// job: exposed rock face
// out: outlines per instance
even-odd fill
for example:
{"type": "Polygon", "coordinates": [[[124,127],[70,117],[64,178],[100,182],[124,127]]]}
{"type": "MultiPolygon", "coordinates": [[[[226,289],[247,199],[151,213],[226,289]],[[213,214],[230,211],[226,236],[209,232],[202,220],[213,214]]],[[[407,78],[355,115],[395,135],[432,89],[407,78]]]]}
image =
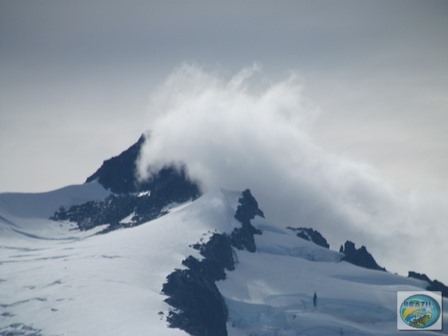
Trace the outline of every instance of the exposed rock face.
{"type": "Polygon", "coordinates": [[[107,232],[118,228],[134,226],[156,218],[164,214],[164,209],[169,205],[175,203],[181,203],[198,198],[201,194],[198,184],[188,178],[184,167],[164,167],[149,179],[145,181],[140,181],[136,178],[135,169],[141,147],[144,142],[143,135],[138,141],[128,149],[117,156],[105,161],[101,167],[91,176],[86,181],[90,182],[95,180],[114,193],[103,201],[97,202],[93,201],[71,207],[67,209],[62,207],[50,218],[54,220],[68,220],[77,223],[79,230],[88,230],[100,225],[109,224],[108,228],[102,232],[107,232]],[[125,222],[121,222],[125,217],[131,217],[125,222]]]}
{"type": "Polygon", "coordinates": [[[205,258],[200,261],[190,255],[181,263],[188,268],[183,270],[178,269],[169,275],[163,287],[162,292],[170,297],[165,301],[177,310],[169,312],[167,320],[172,328],[182,329],[191,335],[206,336],[227,336],[226,322],[228,315],[226,304],[215,283],[216,281],[226,279],[225,270],[233,270],[235,263],[229,237],[224,234],[215,234],[205,245],[194,245],[205,258]]]}
{"type": "Polygon", "coordinates": [[[177,269],[167,277],[167,281],[163,287],[162,292],[170,297],[165,301],[174,308],[168,315],[167,320],[172,328],[179,328],[194,336],[227,336],[226,324],[228,317],[228,311],[224,300],[217,287],[215,282],[226,278],[225,270],[230,271],[235,270],[235,261],[233,247],[241,250],[245,249],[251,252],[255,252],[256,248],[253,235],[262,233],[253,227],[250,221],[257,215],[264,216],[255,199],[251,194],[249,190],[245,190],[239,200],[239,205],[235,214],[235,218],[242,223],[242,227],[234,229],[230,235],[224,234],[214,234],[206,244],[196,244],[192,246],[205,258],[200,261],[192,256],[187,257],[182,263],[187,269],[177,269]]]}
{"type": "Polygon", "coordinates": [[[428,286],[425,288],[430,291],[440,291],[444,297],[448,297],[448,287],[441,282],[437,280],[432,280],[425,274],[421,274],[416,272],[410,271],[408,273],[408,277],[413,278],[414,278],[428,282],[428,286]]]}
{"type": "Polygon", "coordinates": [[[150,188],[146,183],[140,183],[136,178],[136,163],[140,153],[141,148],[145,141],[145,137],[142,135],[137,142],[119,155],[104,161],[101,167],[93,174],[87,178],[86,183],[96,180],[105,188],[115,193],[131,193],[150,188]]]}
{"type": "Polygon", "coordinates": [[[161,216],[166,213],[164,210],[168,205],[175,203],[183,203],[198,198],[200,195],[199,187],[187,179],[183,171],[177,172],[173,170],[169,173],[165,170],[160,172],[159,177],[151,183],[154,189],[147,193],[139,194],[135,193],[121,194],[112,194],[103,201],[98,202],[92,201],[83,204],[71,206],[68,210],[62,207],[50,218],[57,221],[68,220],[77,223],[79,230],[88,230],[100,225],[109,224],[107,231],[123,227],[129,227],[141,224],[161,216]],[[125,217],[131,217],[125,222],[121,222],[125,217]]]}
{"type": "Polygon", "coordinates": [[[378,265],[373,257],[367,250],[365,245],[358,249],[355,248],[355,244],[350,241],[346,241],[344,245],[340,247],[339,251],[345,254],[342,260],[344,260],[353,264],[359,266],[366,268],[377,270],[386,271],[386,269],[378,265]]]}
{"type": "Polygon", "coordinates": [[[427,275],[426,274],[418,273],[413,271],[409,271],[408,273],[408,277],[413,278],[420,280],[426,281],[426,282],[430,283],[431,281],[427,275]]]}
{"type": "Polygon", "coordinates": [[[302,227],[296,228],[290,227],[286,227],[290,230],[294,231],[298,237],[299,237],[312,242],[318,245],[328,249],[330,246],[327,241],[318,231],[311,228],[306,228],[302,227]]]}
{"type": "Polygon", "coordinates": [[[252,226],[250,220],[254,218],[258,215],[259,216],[265,218],[263,213],[258,207],[258,203],[252,195],[249,189],[243,191],[242,196],[239,200],[239,205],[234,216],[238,221],[242,223],[242,227],[234,230],[231,234],[232,245],[240,250],[245,249],[251,252],[255,252],[256,249],[254,237],[254,234],[261,234],[261,231],[252,226]]]}

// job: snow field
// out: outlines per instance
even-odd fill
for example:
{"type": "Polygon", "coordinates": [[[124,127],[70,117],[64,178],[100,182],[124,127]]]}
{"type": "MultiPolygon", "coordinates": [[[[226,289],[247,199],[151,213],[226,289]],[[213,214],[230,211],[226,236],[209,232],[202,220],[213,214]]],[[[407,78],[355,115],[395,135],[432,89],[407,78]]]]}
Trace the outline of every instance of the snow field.
{"type": "MultiPolygon", "coordinates": [[[[68,206],[77,200],[106,197],[108,193],[93,183],[39,195],[19,194],[0,194],[0,335],[47,336],[65,335],[76,336],[145,335],[174,336],[187,335],[182,330],[168,328],[164,318],[170,309],[160,291],[166,278],[174,269],[184,267],[180,264],[189,254],[201,260],[199,253],[190,245],[207,241],[214,232],[230,232],[241,224],[233,218],[241,193],[218,190],[207,194],[193,202],[170,206],[167,215],[134,228],[118,230],[104,235],[93,235],[105,227],[83,232],[75,231],[73,223],[56,223],[46,218],[59,207],[58,200],[68,206]]],[[[425,287],[425,282],[388,273],[361,268],[340,260],[341,254],[296,237],[295,233],[258,217],[251,222],[264,233],[255,237],[258,252],[236,251],[236,270],[227,273],[227,279],[216,283],[228,305],[229,313],[228,332],[230,336],[353,335],[408,335],[396,328],[396,291],[401,290],[419,290],[425,287]],[[312,304],[314,292],[317,296],[317,305],[312,304]]],[[[419,335],[447,335],[443,332],[419,332],[419,335]]],[[[448,314],[444,313],[444,321],[448,321],[448,314]]]]}
{"type": "MultiPolygon", "coordinates": [[[[407,332],[397,331],[396,312],[396,291],[401,290],[422,290],[427,285],[423,281],[407,278],[389,273],[361,268],[340,260],[342,256],[337,252],[326,249],[299,238],[292,232],[270,225],[263,219],[256,219],[254,224],[264,232],[261,236],[255,236],[258,252],[254,254],[244,251],[238,251],[238,264],[235,271],[227,273],[227,279],[218,283],[218,287],[226,299],[229,309],[228,331],[230,336],[252,335],[263,336],[279,335],[283,336],[296,335],[405,335],[407,332]],[[317,296],[317,305],[312,304],[314,292],[317,296]]],[[[447,334],[443,332],[421,332],[430,335],[447,334]]]]}
{"type": "MultiPolygon", "coordinates": [[[[14,329],[10,326],[22,324],[41,331],[42,335],[143,335],[186,335],[182,330],[168,328],[161,312],[165,314],[170,310],[160,292],[168,274],[176,268],[182,268],[181,262],[187,255],[201,256],[189,246],[209,237],[211,231],[231,231],[238,224],[233,217],[234,210],[225,200],[238,195],[218,191],[207,195],[190,204],[171,209],[171,213],[155,220],[134,228],[111,232],[105,235],[85,236],[86,232],[70,231],[70,227],[47,220],[35,219],[20,220],[16,226],[34,231],[27,221],[40,221],[42,239],[16,232],[0,238],[0,336],[14,329]],[[59,227],[55,233],[53,226],[59,227]]],[[[2,222],[2,228],[6,230],[10,224],[2,222]]]]}

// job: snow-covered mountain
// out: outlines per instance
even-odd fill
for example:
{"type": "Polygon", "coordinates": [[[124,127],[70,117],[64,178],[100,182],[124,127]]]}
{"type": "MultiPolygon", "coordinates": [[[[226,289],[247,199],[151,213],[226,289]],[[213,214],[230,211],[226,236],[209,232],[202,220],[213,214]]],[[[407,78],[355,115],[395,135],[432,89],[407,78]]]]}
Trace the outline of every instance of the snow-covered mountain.
{"type": "MultiPolygon", "coordinates": [[[[397,291],[430,289],[446,291],[445,285],[414,272],[407,277],[389,273],[376,263],[365,247],[356,248],[354,243],[346,241],[339,251],[331,250],[322,234],[310,228],[287,228],[264,217],[256,198],[249,190],[239,191],[215,190],[202,194],[197,182],[189,180],[184,170],[166,166],[150,180],[140,181],[135,178],[134,170],[142,139],[118,156],[107,161],[83,184],[41,194],[0,193],[0,335],[54,336],[59,335],[211,335],[406,335],[405,331],[397,331],[397,291]]],[[[422,335],[445,335],[446,331],[420,331],[422,335]]],[[[442,320],[448,321],[446,312],[442,320]]]]}

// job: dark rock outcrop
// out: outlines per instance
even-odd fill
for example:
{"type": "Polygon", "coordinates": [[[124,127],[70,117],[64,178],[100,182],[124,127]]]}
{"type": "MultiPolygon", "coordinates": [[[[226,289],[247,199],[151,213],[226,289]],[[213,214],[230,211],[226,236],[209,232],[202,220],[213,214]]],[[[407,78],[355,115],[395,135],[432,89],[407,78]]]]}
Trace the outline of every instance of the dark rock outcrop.
{"type": "Polygon", "coordinates": [[[87,178],[86,183],[87,183],[97,180],[105,188],[115,193],[130,193],[137,192],[141,190],[150,188],[146,183],[140,183],[136,177],[136,163],[140,153],[141,148],[145,141],[145,137],[142,135],[137,142],[119,155],[104,161],[101,167],[93,174],[87,178]]]}
{"type": "Polygon", "coordinates": [[[191,335],[204,336],[227,336],[226,324],[228,316],[226,304],[214,281],[226,279],[225,270],[233,270],[235,263],[229,237],[224,234],[214,234],[206,244],[193,246],[205,257],[201,261],[191,256],[187,257],[182,263],[187,269],[177,269],[167,277],[167,281],[163,287],[162,292],[170,297],[165,301],[176,310],[170,311],[167,320],[171,327],[182,329],[191,335]]]}
{"type": "Polygon", "coordinates": [[[318,245],[328,249],[330,246],[327,241],[318,231],[311,228],[306,228],[302,227],[296,228],[291,227],[287,227],[287,229],[294,231],[298,237],[312,242],[318,245]]]}
{"type": "Polygon", "coordinates": [[[93,174],[87,178],[86,183],[97,180],[102,186],[116,194],[127,194],[150,190],[155,194],[161,193],[166,198],[172,198],[172,195],[199,193],[199,188],[197,183],[188,179],[184,166],[169,165],[162,168],[146,180],[138,180],[136,168],[141,149],[146,140],[143,134],[137,142],[117,156],[104,161],[101,167],[93,174]]]}
{"type": "Polygon", "coordinates": [[[414,278],[416,279],[425,281],[429,283],[431,282],[430,278],[425,274],[418,273],[413,271],[409,271],[408,273],[408,277],[410,278],[414,278]]]}
{"type": "Polygon", "coordinates": [[[175,309],[170,311],[166,318],[171,328],[179,328],[194,336],[227,336],[226,324],[228,317],[228,312],[224,299],[216,286],[215,282],[226,278],[226,271],[234,271],[236,262],[233,248],[244,249],[254,253],[256,248],[253,235],[262,233],[251,225],[251,221],[256,215],[263,216],[262,212],[249,190],[245,190],[239,200],[239,204],[234,217],[241,222],[242,227],[234,229],[230,235],[223,233],[216,233],[204,244],[196,244],[192,247],[197,249],[204,258],[200,261],[192,256],[187,257],[182,263],[187,269],[177,269],[167,277],[167,281],[164,285],[162,291],[165,295],[169,296],[165,301],[175,309]]]}
{"type": "Polygon", "coordinates": [[[118,228],[134,226],[156,218],[164,214],[164,208],[173,203],[181,203],[198,198],[201,194],[199,185],[189,179],[183,166],[178,167],[172,166],[164,167],[145,181],[139,181],[136,176],[135,168],[141,147],[145,141],[143,135],[137,142],[124,152],[117,156],[105,161],[101,167],[91,176],[86,181],[90,182],[95,180],[114,193],[104,200],[99,202],[93,201],[73,206],[67,209],[62,207],[50,218],[57,221],[67,220],[77,223],[79,230],[88,230],[100,225],[109,224],[108,228],[102,232],[107,232],[118,228]],[[119,223],[122,219],[132,215],[131,220],[127,223],[119,223]]]}
{"type": "Polygon", "coordinates": [[[425,290],[433,291],[437,291],[442,292],[443,297],[448,297],[448,287],[441,282],[437,280],[432,280],[425,274],[421,274],[416,272],[410,271],[408,273],[408,277],[417,279],[425,281],[429,284],[428,285],[425,290]]]}
{"type": "Polygon", "coordinates": [[[346,261],[355,265],[370,269],[377,270],[386,271],[386,269],[378,265],[373,257],[367,250],[365,246],[358,249],[355,248],[355,244],[350,241],[346,241],[344,245],[341,245],[339,252],[345,253],[345,256],[341,259],[346,261]]]}
{"type": "Polygon", "coordinates": [[[239,200],[239,205],[234,216],[238,221],[242,223],[242,227],[234,230],[231,234],[232,245],[240,250],[245,249],[251,252],[255,252],[256,249],[254,237],[254,234],[261,234],[261,231],[252,226],[251,221],[257,215],[264,218],[264,214],[258,207],[258,203],[252,195],[249,189],[243,191],[242,196],[239,200]]]}
{"type": "Polygon", "coordinates": [[[433,280],[426,289],[430,291],[440,291],[444,297],[448,297],[448,287],[441,282],[437,280],[433,280]]]}
{"type": "MultiPolygon", "coordinates": [[[[159,179],[160,184],[155,185],[155,192],[151,192],[143,195],[135,194],[112,194],[102,201],[92,201],[78,205],[74,205],[67,209],[62,207],[49,218],[56,221],[67,220],[75,222],[80,230],[88,230],[100,225],[109,224],[109,228],[105,231],[110,231],[118,228],[135,226],[162,216],[167,212],[164,209],[171,204],[182,203],[198,198],[200,195],[199,188],[192,185],[183,188],[184,183],[190,183],[185,180],[181,181],[176,181],[170,180],[170,177],[159,179]],[[133,217],[126,223],[120,223],[120,221],[127,217],[133,217]],[[176,189],[176,183],[180,187],[176,189]]],[[[174,180],[178,180],[182,175],[180,172],[174,180]]]]}

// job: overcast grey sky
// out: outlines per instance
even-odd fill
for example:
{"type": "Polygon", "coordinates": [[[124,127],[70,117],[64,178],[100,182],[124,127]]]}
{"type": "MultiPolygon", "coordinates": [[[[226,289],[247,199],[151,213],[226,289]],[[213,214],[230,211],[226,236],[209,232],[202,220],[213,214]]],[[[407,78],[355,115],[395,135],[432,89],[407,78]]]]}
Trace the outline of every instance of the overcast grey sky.
{"type": "MultiPolygon", "coordinates": [[[[244,68],[257,64],[262,68],[261,85],[279,84],[294,72],[301,87],[301,98],[317,113],[306,133],[305,158],[319,157],[317,167],[351,162],[348,169],[337,167],[334,174],[323,168],[324,173],[311,178],[315,183],[302,196],[304,201],[320,183],[319,176],[334,184],[317,192],[314,199],[320,200],[313,210],[344,207],[354,184],[361,201],[384,207],[387,202],[395,203],[394,210],[373,219],[384,220],[381,235],[374,238],[373,249],[381,253],[381,239],[385,239],[388,223],[396,220],[393,227],[397,230],[409,206],[388,193],[390,185],[409,196],[416,191],[425,196],[426,208],[419,203],[411,220],[413,230],[418,231],[418,223],[430,220],[424,216],[428,209],[436,209],[431,216],[441,215],[440,207],[448,198],[448,1],[427,0],[423,1],[319,1],[118,1],[0,0],[0,191],[44,191],[70,184],[81,183],[101,165],[102,161],[124,150],[155,124],[164,131],[163,121],[156,117],[166,111],[154,111],[154,92],[160,93],[167,78],[183,78],[178,69],[181,64],[195,64],[195,72],[218,79],[212,93],[219,97],[228,95],[222,84],[244,68]],[[347,186],[336,183],[349,171],[355,172],[347,186]],[[343,202],[339,203],[321,195],[322,191],[339,195],[343,202]],[[375,172],[373,179],[362,169],[353,168],[358,164],[375,172]]],[[[372,219],[363,218],[372,208],[365,210],[346,208],[344,215],[372,224],[372,219]]],[[[370,234],[370,230],[350,228],[362,243],[370,234]]],[[[321,212],[323,216],[334,218],[335,213],[321,212]]],[[[253,98],[237,95],[232,96],[245,101],[253,98]]],[[[262,121],[273,117],[270,110],[262,121]]],[[[434,228],[442,228],[439,217],[434,228]]],[[[185,83],[198,83],[190,78],[185,83]]],[[[445,229],[439,236],[447,237],[445,229]]],[[[168,140],[161,139],[160,147],[168,140]]],[[[177,110],[168,115],[177,116],[177,110]]]]}
{"type": "Polygon", "coordinates": [[[335,152],[370,163],[403,188],[428,187],[447,190],[448,154],[448,80],[448,3],[443,1],[211,1],[50,1],[0,0],[0,133],[0,191],[42,191],[68,184],[83,182],[105,159],[127,147],[149,126],[145,124],[149,94],[182,62],[192,62],[232,74],[257,61],[271,80],[285,77],[292,69],[302,77],[306,96],[320,107],[321,113],[313,131],[317,143],[335,152]]]}

